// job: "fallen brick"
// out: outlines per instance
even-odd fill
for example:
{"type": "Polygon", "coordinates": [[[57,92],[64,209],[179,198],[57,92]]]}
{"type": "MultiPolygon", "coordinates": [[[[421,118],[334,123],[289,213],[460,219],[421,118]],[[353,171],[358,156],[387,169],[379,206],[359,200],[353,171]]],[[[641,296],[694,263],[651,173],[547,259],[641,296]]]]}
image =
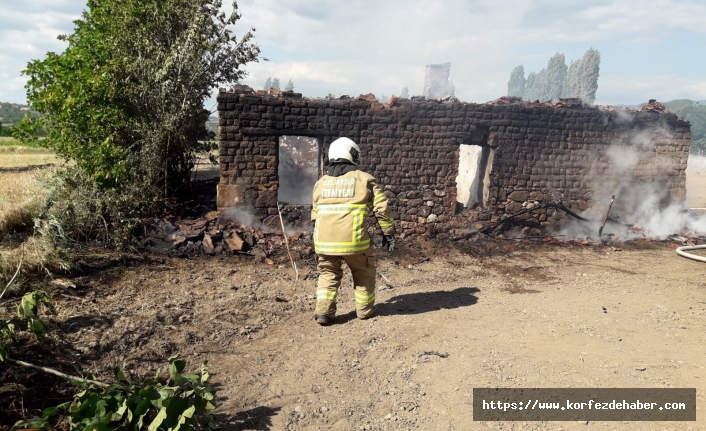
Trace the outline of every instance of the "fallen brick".
{"type": "Polygon", "coordinates": [[[208,248],[212,250],[214,249],[214,247],[211,236],[209,235],[204,235],[204,238],[202,242],[205,248],[208,248]]]}
{"type": "Polygon", "coordinates": [[[225,238],[225,241],[231,251],[241,251],[243,250],[244,242],[237,233],[233,233],[232,237],[230,238],[225,238]]]}
{"type": "Polygon", "coordinates": [[[218,242],[216,241],[220,241],[222,238],[222,231],[218,229],[212,229],[208,231],[208,235],[211,236],[212,240],[218,242]]]}
{"type": "Polygon", "coordinates": [[[191,224],[191,228],[194,229],[198,229],[202,228],[207,225],[207,220],[197,220],[192,223],[191,224]]]}
{"type": "Polygon", "coordinates": [[[201,239],[203,235],[203,231],[199,230],[190,230],[188,231],[184,231],[183,234],[185,237],[187,241],[196,241],[201,240],[201,239]]]}

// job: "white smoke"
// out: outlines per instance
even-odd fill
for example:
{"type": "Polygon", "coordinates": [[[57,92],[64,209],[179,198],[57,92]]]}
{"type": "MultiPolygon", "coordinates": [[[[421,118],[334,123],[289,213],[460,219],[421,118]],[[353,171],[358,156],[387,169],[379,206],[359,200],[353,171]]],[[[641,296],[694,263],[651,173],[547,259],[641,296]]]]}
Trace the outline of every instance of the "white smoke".
{"type": "Polygon", "coordinates": [[[631,130],[628,136],[617,137],[606,150],[604,156],[593,162],[586,171],[592,194],[593,206],[581,214],[592,222],[572,220],[565,225],[561,233],[575,237],[596,236],[606,214],[612,195],[616,197],[610,212],[611,217],[626,225],[633,225],[634,229],[609,221],[604,228],[604,233],[613,233],[620,239],[627,240],[645,236],[657,239],[665,239],[669,235],[682,233],[685,229],[706,234],[706,217],[698,217],[686,209],[683,204],[673,197],[667,183],[659,179],[666,172],[674,171],[677,167],[671,153],[660,151],[656,144],[657,141],[665,142],[673,139],[670,129],[664,124],[657,128],[646,129],[638,125],[631,126],[632,118],[629,114],[618,111],[615,122],[631,130]]]}
{"type": "Polygon", "coordinates": [[[632,170],[636,167],[640,160],[640,154],[636,148],[628,146],[617,145],[613,145],[606,150],[606,154],[618,173],[623,174],[632,170]]]}
{"type": "Polygon", "coordinates": [[[255,229],[258,228],[264,232],[270,232],[272,229],[262,223],[256,215],[252,214],[246,207],[226,207],[222,212],[219,219],[219,222],[224,224],[230,222],[246,227],[255,229]]]}
{"type": "MultiPolygon", "coordinates": [[[[280,221],[277,220],[275,229],[262,223],[258,217],[250,212],[249,208],[243,207],[228,207],[223,210],[220,216],[219,223],[225,224],[231,222],[237,225],[253,229],[259,228],[262,231],[268,233],[281,231],[280,221]]],[[[307,219],[298,220],[293,224],[288,222],[285,216],[283,219],[286,234],[290,236],[296,233],[305,233],[313,230],[313,223],[307,219]]]]}

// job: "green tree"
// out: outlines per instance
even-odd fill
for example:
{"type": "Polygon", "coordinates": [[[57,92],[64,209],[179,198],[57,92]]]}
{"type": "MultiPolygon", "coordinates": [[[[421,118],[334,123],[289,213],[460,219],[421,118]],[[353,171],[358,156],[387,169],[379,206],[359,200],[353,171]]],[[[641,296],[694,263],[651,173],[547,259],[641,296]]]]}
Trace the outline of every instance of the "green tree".
{"type": "Polygon", "coordinates": [[[287,84],[285,88],[285,91],[293,91],[294,89],[294,85],[291,79],[290,79],[287,84]]]}
{"type": "Polygon", "coordinates": [[[538,92],[537,75],[535,72],[530,72],[527,77],[525,88],[525,99],[530,101],[534,101],[540,98],[540,96],[538,92]]]}
{"type": "Polygon", "coordinates": [[[515,67],[511,73],[510,79],[508,83],[508,96],[514,96],[525,97],[525,88],[526,84],[525,73],[523,65],[518,65],[520,66],[515,67]]]}
{"type": "Polygon", "coordinates": [[[539,101],[546,101],[551,100],[551,96],[548,90],[548,73],[546,68],[544,68],[537,74],[537,78],[535,83],[536,89],[538,96],[539,101]]]}
{"type": "Polygon", "coordinates": [[[403,98],[409,98],[409,91],[407,86],[404,86],[401,91],[400,93],[400,97],[403,98]]]}
{"type": "Polygon", "coordinates": [[[524,81],[524,67],[520,65],[513,69],[508,86],[508,95],[519,95],[528,100],[538,100],[542,101],[555,100],[561,97],[567,98],[572,97],[582,98],[585,102],[590,104],[594,103],[597,89],[600,65],[600,52],[591,47],[581,59],[572,61],[568,69],[564,53],[557,53],[551,57],[546,67],[538,73],[530,72],[524,81]]]}
{"type": "Polygon", "coordinates": [[[551,57],[548,63],[546,71],[546,84],[545,91],[546,89],[545,98],[547,100],[556,100],[562,97],[563,88],[568,69],[565,60],[565,55],[562,53],[557,53],[551,57]]]}
{"type": "Polygon", "coordinates": [[[280,81],[278,77],[275,77],[272,81],[272,86],[278,89],[280,89],[280,81]]]}
{"type": "Polygon", "coordinates": [[[581,98],[585,103],[592,104],[595,102],[595,97],[598,87],[598,81],[600,69],[600,52],[593,48],[589,48],[582,58],[572,61],[567,71],[563,86],[562,97],[574,97],[581,98]]]}
{"type": "Polygon", "coordinates": [[[579,75],[579,79],[581,91],[580,96],[585,103],[594,104],[596,94],[598,87],[598,81],[600,69],[600,52],[594,48],[590,48],[583,56],[580,63],[581,67],[579,75]]]}
{"type": "Polygon", "coordinates": [[[566,77],[563,86],[562,97],[567,98],[572,98],[581,97],[580,73],[582,69],[581,64],[581,59],[576,60],[572,61],[568,69],[566,77]]]}
{"type": "Polygon", "coordinates": [[[268,91],[272,85],[272,81],[271,77],[268,77],[263,86],[263,90],[268,91]]]}
{"type": "Polygon", "coordinates": [[[26,145],[33,146],[37,146],[40,144],[38,137],[43,134],[43,117],[35,117],[28,113],[18,124],[11,129],[11,136],[26,145]]]}
{"type": "Polygon", "coordinates": [[[260,49],[251,42],[253,35],[250,31],[240,38],[236,37],[229,28],[241,18],[235,1],[232,14],[227,15],[220,11],[222,4],[221,0],[88,0],[87,7],[72,34],[58,37],[69,45],[61,55],[50,51],[44,59],[30,62],[24,72],[28,76],[27,99],[32,107],[46,116],[48,131],[46,143],[60,155],[75,162],[75,169],[102,189],[124,190],[138,188],[142,199],[151,199],[172,196],[188,179],[195,160],[195,153],[203,149],[202,140],[209,138],[204,124],[210,113],[202,108],[205,100],[217,85],[239,82],[245,75],[243,65],[256,60],[260,49]]]}

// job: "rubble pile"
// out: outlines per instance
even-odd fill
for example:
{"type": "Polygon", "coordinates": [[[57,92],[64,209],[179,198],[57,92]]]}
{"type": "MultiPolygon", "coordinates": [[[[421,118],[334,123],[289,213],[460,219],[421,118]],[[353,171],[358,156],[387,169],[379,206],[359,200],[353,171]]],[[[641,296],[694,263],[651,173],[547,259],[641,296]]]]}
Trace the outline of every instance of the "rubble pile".
{"type": "Polygon", "coordinates": [[[534,102],[524,101],[522,97],[518,96],[503,96],[493,101],[487,103],[493,105],[509,105],[521,103],[528,104],[534,106],[538,106],[560,108],[582,108],[586,106],[582,99],[578,98],[561,98],[555,102],[551,100],[543,102],[536,100],[534,102]]]}
{"type": "Polygon", "coordinates": [[[603,245],[610,246],[613,251],[622,251],[621,244],[632,242],[667,242],[667,247],[674,248],[706,244],[706,236],[687,228],[677,234],[670,235],[665,238],[654,238],[640,226],[633,226],[619,232],[604,234],[599,237],[596,233],[583,236],[576,236],[538,232],[525,227],[521,229],[513,228],[499,232],[494,232],[489,235],[482,235],[479,231],[457,237],[472,243],[482,239],[492,239],[510,241],[527,244],[535,244],[542,243],[557,246],[592,246],[603,245]]]}
{"type": "Polygon", "coordinates": [[[289,241],[289,246],[294,260],[310,258],[314,253],[311,231],[290,233],[272,230],[265,226],[257,227],[246,226],[235,221],[226,221],[220,218],[218,212],[214,211],[202,218],[182,220],[158,219],[144,222],[147,231],[141,243],[145,246],[165,252],[182,256],[199,255],[215,256],[219,255],[236,254],[270,264],[285,262],[288,258],[286,252],[285,241],[289,241]]]}
{"type": "Polygon", "coordinates": [[[503,96],[491,102],[489,102],[490,104],[499,105],[509,105],[514,103],[518,103],[523,101],[522,97],[516,96],[503,96]]]}
{"type": "MultiPolygon", "coordinates": [[[[599,106],[600,109],[604,111],[616,111],[639,112],[643,112],[663,114],[671,112],[666,106],[656,101],[656,99],[650,99],[648,103],[638,108],[633,107],[619,106],[608,105],[606,106],[599,106]]],[[[678,117],[680,121],[684,120],[680,117],[678,117]]]]}
{"type": "Polygon", "coordinates": [[[541,104],[541,106],[544,106],[560,108],[581,108],[586,106],[582,99],[578,98],[561,98],[556,102],[548,101],[541,104]]]}
{"type": "Polygon", "coordinates": [[[668,109],[662,104],[656,101],[656,99],[650,99],[647,104],[640,108],[639,111],[644,112],[648,112],[663,113],[668,112],[668,109]]]}

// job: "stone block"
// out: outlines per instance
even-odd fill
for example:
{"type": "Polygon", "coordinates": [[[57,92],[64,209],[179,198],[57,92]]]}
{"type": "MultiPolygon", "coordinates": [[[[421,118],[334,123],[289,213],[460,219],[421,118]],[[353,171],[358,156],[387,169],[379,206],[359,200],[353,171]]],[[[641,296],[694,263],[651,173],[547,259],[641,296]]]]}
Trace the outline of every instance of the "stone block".
{"type": "Polygon", "coordinates": [[[217,184],[217,205],[219,209],[221,209],[240,206],[243,202],[244,192],[243,186],[235,184],[217,184]]]}
{"type": "Polygon", "coordinates": [[[277,203],[277,199],[278,191],[260,191],[255,201],[255,208],[266,208],[277,207],[278,201],[277,203]]]}
{"type": "Polygon", "coordinates": [[[529,192],[527,191],[519,191],[519,190],[511,193],[508,197],[511,200],[517,202],[523,202],[527,201],[529,196],[529,192]]]}

